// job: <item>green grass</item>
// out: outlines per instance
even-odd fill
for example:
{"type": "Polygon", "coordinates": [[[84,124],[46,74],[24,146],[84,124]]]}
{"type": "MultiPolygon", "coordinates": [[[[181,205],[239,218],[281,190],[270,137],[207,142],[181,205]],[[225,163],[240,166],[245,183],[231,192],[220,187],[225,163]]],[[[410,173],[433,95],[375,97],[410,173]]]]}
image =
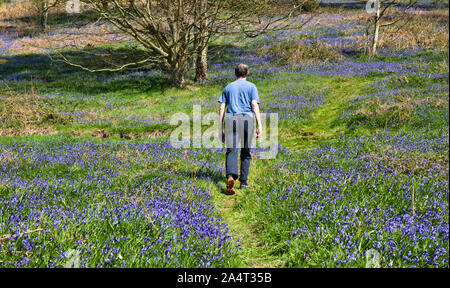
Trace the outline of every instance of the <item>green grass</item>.
{"type": "MultiPolygon", "coordinates": [[[[295,174],[273,168],[271,161],[261,160],[253,160],[250,181],[253,187],[246,191],[237,190],[237,195],[229,197],[221,193],[213,194],[213,202],[218,212],[229,226],[232,235],[241,239],[242,252],[229,265],[235,267],[250,267],[321,266],[319,259],[324,260],[322,256],[313,261],[305,262],[304,257],[296,252],[298,248],[310,247],[311,243],[295,242],[296,244],[288,248],[285,242],[289,239],[290,225],[275,229],[270,227],[270,220],[263,217],[264,205],[261,198],[272,188],[283,189],[291,183],[305,182],[308,176],[295,174]]],[[[324,100],[324,104],[313,109],[301,124],[294,120],[287,120],[280,123],[280,134],[281,144],[291,150],[300,152],[334,142],[343,134],[360,135],[364,133],[370,133],[370,129],[348,130],[344,122],[337,121],[349,99],[361,93],[366,85],[372,82],[374,78],[302,76],[296,79],[294,74],[294,78],[276,83],[265,82],[257,83],[262,102],[269,100],[272,93],[294,80],[301,81],[304,88],[309,89],[329,88],[332,92],[324,100]]],[[[83,98],[55,105],[58,109],[89,110],[103,104],[102,99],[124,99],[112,111],[104,111],[105,115],[126,115],[132,112],[141,115],[158,113],[161,117],[167,117],[174,111],[190,112],[191,107],[183,105],[187,103],[199,103],[210,100],[214,101],[219,95],[221,87],[208,85],[196,85],[189,89],[181,90],[170,88],[145,92],[140,88],[130,90],[130,86],[142,87],[143,83],[123,84],[113,82],[107,89],[112,92],[101,93],[106,84],[77,83],[77,77],[64,81],[65,89],[105,97],[83,104],[83,98]]],[[[131,134],[138,138],[146,133],[158,131],[164,136],[171,130],[170,126],[163,124],[144,127],[125,127],[119,123],[107,124],[78,124],[74,122],[55,126],[60,133],[78,133],[83,137],[91,138],[85,135],[94,135],[100,128],[110,140],[119,139],[131,134]]],[[[48,83],[32,83],[35,89],[41,92],[64,84],[48,83]]],[[[359,202],[363,201],[359,198],[361,191],[360,186],[348,186],[347,191],[359,202]]],[[[322,254],[345,253],[329,246],[321,246],[317,252],[322,254]]],[[[206,188],[214,189],[214,184],[207,180],[195,180],[197,184],[206,188]]],[[[181,163],[171,165],[180,171],[190,171],[181,163]]],[[[16,141],[24,138],[16,137],[14,138],[2,138],[3,143],[16,141]]],[[[216,184],[225,186],[225,181],[218,179],[216,184]]],[[[29,139],[45,139],[45,136],[34,136],[29,139]]],[[[282,216],[285,212],[282,208],[278,213],[282,216]]],[[[65,235],[54,235],[64,240],[65,235]]],[[[202,112],[214,111],[214,107],[202,112]]]]}
{"type": "Polygon", "coordinates": [[[336,125],[335,122],[341,111],[341,106],[352,97],[358,95],[362,87],[371,82],[367,79],[333,77],[321,79],[322,82],[317,81],[317,86],[325,86],[330,87],[332,92],[330,96],[326,99],[325,104],[318,107],[312,112],[310,118],[300,125],[287,125],[282,132],[283,144],[290,149],[298,151],[302,151],[303,149],[316,147],[320,144],[335,140],[337,136],[341,135],[346,130],[344,125],[336,125]],[[283,135],[284,130],[286,134],[283,135]]]}

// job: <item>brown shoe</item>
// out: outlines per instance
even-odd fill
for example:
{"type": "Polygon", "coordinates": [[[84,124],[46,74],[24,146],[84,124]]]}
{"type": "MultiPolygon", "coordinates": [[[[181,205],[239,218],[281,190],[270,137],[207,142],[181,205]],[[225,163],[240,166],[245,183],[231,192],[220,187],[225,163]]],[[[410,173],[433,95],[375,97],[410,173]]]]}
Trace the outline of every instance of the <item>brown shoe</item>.
{"type": "Polygon", "coordinates": [[[231,195],[235,194],[234,187],[234,180],[233,178],[229,178],[227,181],[227,188],[226,195],[231,195]]]}

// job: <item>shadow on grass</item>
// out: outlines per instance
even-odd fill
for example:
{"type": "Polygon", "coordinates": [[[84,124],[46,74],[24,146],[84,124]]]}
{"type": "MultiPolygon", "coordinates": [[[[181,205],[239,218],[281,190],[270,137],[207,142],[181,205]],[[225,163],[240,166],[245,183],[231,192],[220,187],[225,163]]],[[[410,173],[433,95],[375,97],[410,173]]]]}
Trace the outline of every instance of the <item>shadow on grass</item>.
{"type": "MultiPolygon", "coordinates": [[[[83,10],[78,13],[54,12],[50,11],[47,21],[47,26],[57,26],[62,27],[68,25],[77,27],[92,23],[99,18],[97,14],[93,11],[89,10],[83,10]]],[[[27,24],[26,27],[19,27],[22,29],[18,29],[12,25],[6,32],[16,32],[19,37],[30,36],[37,36],[42,33],[46,32],[43,26],[40,25],[40,19],[36,13],[35,15],[22,17],[4,18],[2,21],[12,23],[20,23],[27,24]]]]}
{"type": "MultiPolygon", "coordinates": [[[[23,55],[5,56],[0,56],[0,81],[5,81],[11,87],[19,88],[32,82],[40,91],[55,90],[72,93],[82,93],[92,95],[102,93],[128,91],[151,93],[157,91],[162,92],[170,87],[168,75],[162,71],[160,65],[152,63],[139,66],[135,65],[123,70],[117,71],[90,72],[63,62],[61,56],[54,54],[21,54],[23,55]]],[[[113,47],[105,47],[97,48],[87,47],[80,50],[63,52],[65,57],[72,62],[93,70],[114,67],[141,60],[149,56],[147,52],[132,46],[122,46],[117,48],[113,47]]]]}
{"type": "Polygon", "coordinates": [[[75,13],[57,12],[49,14],[48,25],[60,25],[69,24],[73,26],[80,26],[92,23],[99,19],[99,15],[92,10],[81,10],[80,13],[75,13]]]}
{"type": "Polygon", "coordinates": [[[221,63],[228,62],[227,60],[233,58],[237,55],[240,55],[245,53],[245,49],[241,47],[227,43],[228,44],[216,43],[211,43],[208,47],[208,64],[217,64],[221,63]]]}
{"type": "MultiPolygon", "coordinates": [[[[169,75],[164,72],[160,63],[147,63],[143,65],[133,65],[119,71],[90,72],[63,62],[59,54],[52,53],[48,54],[25,54],[9,56],[0,56],[0,81],[6,81],[10,87],[20,88],[32,83],[42,92],[52,92],[56,90],[64,92],[87,94],[92,95],[111,92],[116,93],[131,91],[146,93],[159,92],[164,93],[166,89],[170,88],[169,75]]],[[[61,52],[69,61],[83,66],[92,70],[117,67],[125,64],[142,60],[152,55],[133,44],[127,45],[120,44],[98,47],[87,47],[77,50],[68,50],[61,52]]],[[[232,45],[212,44],[209,48],[209,63],[222,63],[233,55],[242,53],[242,49],[232,45]]]]}
{"type": "Polygon", "coordinates": [[[186,178],[190,178],[194,177],[196,179],[206,180],[210,180],[217,184],[225,179],[223,175],[216,170],[213,170],[206,167],[201,167],[203,168],[199,168],[194,171],[190,170],[189,171],[187,170],[177,171],[177,174],[181,175],[181,176],[186,178]]]}

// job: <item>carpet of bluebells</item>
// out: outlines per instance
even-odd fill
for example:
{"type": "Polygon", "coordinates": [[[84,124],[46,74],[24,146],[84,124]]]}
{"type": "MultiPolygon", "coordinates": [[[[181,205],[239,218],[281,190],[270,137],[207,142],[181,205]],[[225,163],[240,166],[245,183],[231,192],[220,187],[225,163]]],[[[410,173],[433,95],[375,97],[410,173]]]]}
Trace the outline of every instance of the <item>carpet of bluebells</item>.
{"type": "Polygon", "coordinates": [[[294,266],[341,267],[365,267],[367,254],[373,249],[379,253],[382,267],[448,267],[449,231],[449,200],[448,161],[441,161],[440,157],[448,152],[448,127],[440,135],[430,136],[423,134],[412,135],[408,133],[382,133],[352,138],[342,138],[335,143],[315,149],[299,155],[284,155],[285,159],[274,164],[283,174],[295,173],[296,177],[289,177],[293,182],[289,185],[279,186],[274,183],[260,199],[256,199],[261,207],[261,216],[268,215],[265,219],[270,234],[280,239],[283,231],[290,231],[284,238],[289,256],[288,264],[294,266]]]}
{"type": "MultiPolygon", "coordinates": [[[[227,38],[209,64],[209,81],[198,91],[183,91],[181,96],[164,92],[167,75],[155,69],[91,74],[50,61],[44,54],[26,54],[21,50],[32,37],[0,36],[0,84],[21,94],[29,91],[31,78],[42,101],[54,108],[72,129],[149,128],[166,123],[171,113],[191,109],[193,104],[201,104],[204,112],[217,110],[217,99],[221,88],[233,79],[234,63],[243,62],[251,66],[251,79],[260,89],[262,111],[279,115],[281,128],[295,130],[318,107],[328,104],[337,86],[307,83],[321,79],[353,80],[369,83],[340,106],[335,125],[342,125],[347,131],[332,141],[304,151],[293,152],[282,146],[276,160],[263,160],[256,158],[254,166],[262,175],[250,175],[250,181],[261,181],[238,201],[259,241],[265,244],[290,267],[366,267],[369,256],[378,255],[380,267],[449,267],[449,198],[448,63],[442,68],[443,59],[448,59],[448,51],[429,51],[421,49],[392,50],[380,47],[379,57],[367,58],[361,54],[365,27],[352,16],[327,13],[314,19],[300,31],[292,30],[267,34],[254,39],[227,38]],[[303,63],[294,66],[279,64],[277,54],[257,52],[286,40],[307,44],[313,40],[322,42],[342,56],[341,60],[322,63],[303,63]],[[209,88],[213,93],[202,93],[209,88]]],[[[223,150],[173,149],[164,138],[135,140],[99,139],[60,133],[56,135],[0,139],[0,267],[216,267],[231,266],[242,251],[239,235],[232,235],[215,204],[215,196],[223,189],[224,165],[223,150]]],[[[88,25],[77,29],[62,28],[34,38],[66,34],[74,36],[91,33],[97,27],[88,25]]],[[[38,53],[47,53],[52,50],[45,47],[38,53]]]]}
{"type": "MultiPolygon", "coordinates": [[[[188,162],[194,161],[193,165],[199,165],[197,153],[172,149],[168,142],[135,143],[78,141],[57,136],[46,140],[13,142],[0,145],[1,193],[0,206],[1,214],[0,228],[1,234],[11,234],[7,242],[2,244],[2,265],[18,267],[33,267],[40,266],[57,267],[66,266],[71,258],[66,257],[70,250],[78,251],[79,267],[206,267],[223,265],[223,260],[238,252],[238,244],[228,233],[227,225],[220,220],[211,202],[209,191],[196,186],[191,179],[180,178],[170,169],[170,165],[181,158],[188,162]]],[[[215,169],[202,163],[202,169],[215,169]]]]}

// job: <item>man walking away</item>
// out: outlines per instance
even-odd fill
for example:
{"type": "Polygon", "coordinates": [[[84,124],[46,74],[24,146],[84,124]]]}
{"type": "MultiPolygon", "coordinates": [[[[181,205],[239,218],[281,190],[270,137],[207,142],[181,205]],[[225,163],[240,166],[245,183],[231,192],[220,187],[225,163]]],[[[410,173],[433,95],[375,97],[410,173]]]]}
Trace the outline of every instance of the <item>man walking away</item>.
{"type": "Polygon", "coordinates": [[[238,176],[238,156],[239,148],[236,147],[236,142],[242,141],[243,145],[240,145],[240,152],[241,168],[239,180],[241,190],[249,187],[248,181],[248,176],[251,158],[250,149],[251,140],[253,136],[254,116],[257,123],[256,138],[260,137],[260,130],[261,124],[259,108],[259,98],[256,86],[247,80],[249,73],[248,65],[242,64],[238,64],[235,68],[235,75],[237,79],[225,87],[218,101],[220,104],[220,130],[223,143],[226,139],[226,159],[227,195],[231,195],[235,193],[234,188],[234,183],[238,176]],[[223,130],[223,125],[224,115],[226,123],[225,128],[226,136],[223,130]],[[243,139],[238,139],[240,134],[243,139]],[[225,108],[227,109],[225,115],[225,108]]]}

